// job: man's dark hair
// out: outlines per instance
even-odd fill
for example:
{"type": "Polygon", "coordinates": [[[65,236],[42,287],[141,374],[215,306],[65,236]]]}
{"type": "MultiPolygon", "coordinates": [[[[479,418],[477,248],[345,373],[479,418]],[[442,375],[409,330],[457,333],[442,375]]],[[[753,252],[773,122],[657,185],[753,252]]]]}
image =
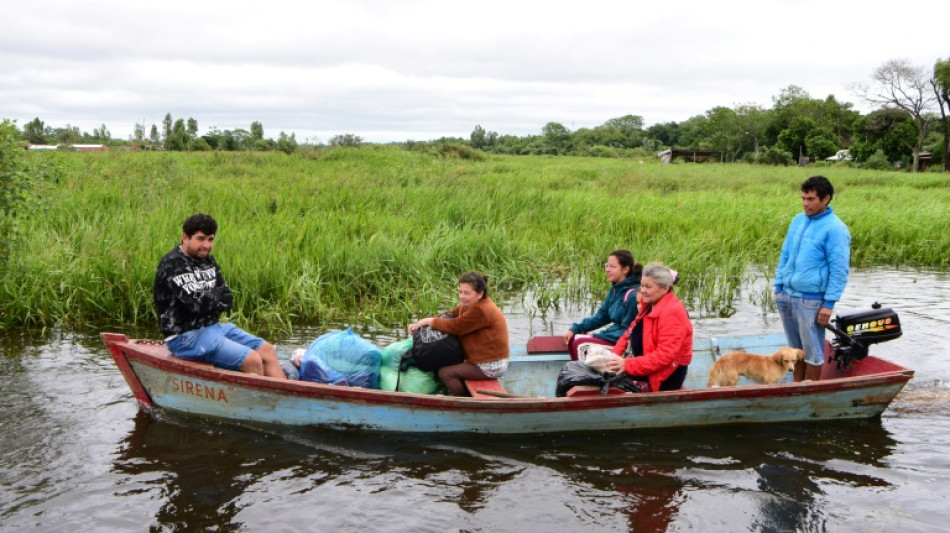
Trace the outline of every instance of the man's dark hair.
{"type": "Polygon", "coordinates": [[[206,235],[214,235],[217,231],[217,223],[214,218],[206,214],[199,213],[189,216],[183,223],[182,227],[183,233],[189,237],[200,231],[206,235]]]}
{"type": "Polygon", "coordinates": [[[825,176],[817,175],[809,178],[802,183],[801,188],[801,192],[805,192],[814,191],[820,200],[826,197],[833,199],[834,193],[834,188],[830,181],[825,176]]]}

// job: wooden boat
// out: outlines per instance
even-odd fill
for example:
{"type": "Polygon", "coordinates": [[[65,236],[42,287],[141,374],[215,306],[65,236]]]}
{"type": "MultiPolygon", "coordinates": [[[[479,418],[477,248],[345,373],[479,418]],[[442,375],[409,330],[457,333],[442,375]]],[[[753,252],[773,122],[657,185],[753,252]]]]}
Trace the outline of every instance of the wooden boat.
{"type": "Polygon", "coordinates": [[[170,355],[161,341],[131,340],[122,334],[105,333],[100,334],[140,405],[146,409],[161,408],[228,419],[295,426],[315,426],[405,432],[533,433],[575,431],[867,418],[879,416],[913,376],[914,371],[872,356],[851,362],[845,369],[825,363],[820,381],[763,385],[741,383],[732,387],[705,388],[708,370],[717,357],[736,348],[767,355],[786,345],[783,334],[720,338],[696,339],[689,373],[683,390],[635,394],[611,392],[605,395],[593,387],[576,387],[567,397],[554,398],[557,375],[568,360],[561,337],[534,337],[524,346],[513,346],[508,372],[498,381],[468,383],[473,398],[385,391],[260,377],[181,360],[170,355]]]}

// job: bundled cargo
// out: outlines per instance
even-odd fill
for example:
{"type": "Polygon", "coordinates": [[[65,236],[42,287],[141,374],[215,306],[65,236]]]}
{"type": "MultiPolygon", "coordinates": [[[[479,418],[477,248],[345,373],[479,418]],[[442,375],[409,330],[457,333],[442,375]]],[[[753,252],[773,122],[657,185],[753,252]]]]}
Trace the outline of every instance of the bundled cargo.
{"type": "Polygon", "coordinates": [[[306,351],[301,362],[300,379],[326,384],[355,386],[375,389],[379,388],[381,365],[381,351],[372,343],[362,338],[348,328],[342,331],[331,331],[317,338],[306,351]]]}

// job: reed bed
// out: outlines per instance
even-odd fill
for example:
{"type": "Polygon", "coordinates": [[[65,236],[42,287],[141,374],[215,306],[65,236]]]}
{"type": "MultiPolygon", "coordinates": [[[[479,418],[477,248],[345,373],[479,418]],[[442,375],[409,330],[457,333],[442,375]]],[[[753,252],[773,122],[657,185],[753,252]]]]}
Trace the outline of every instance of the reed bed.
{"type": "Polygon", "coordinates": [[[446,159],[392,147],[373,147],[291,155],[251,153],[74,153],[34,154],[61,169],[36,210],[25,214],[31,231],[18,241],[0,285],[0,320],[3,324],[97,326],[155,323],[150,290],[158,258],[179,242],[181,220],[195,212],[211,213],[220,223],[214,252],[237,299],[232,318],[265,330],[288,330],[296,324],[346,323],[387,329],[453,304],[457,275],[472,268],[486,273],[501,304],[531,294],[540,309],[566,302],[598,304],[607,288],[601,266],[610,250],[628,247],[641,262],[661,261],[679,270],[683,281],[678,290],[696,316],[729,316],[750,264],[771,273],[789,220],[801,210],[798,185],[815,172],[827,175],[838,189],[833,206],[852,231],[854,268],[888,265],[940,268],[950,267],[950,214],[950,182],[946,175],[892,173],[840,168],[813,169],[654,163],[615,159],[489,156],[480,161],[446,159]]]}

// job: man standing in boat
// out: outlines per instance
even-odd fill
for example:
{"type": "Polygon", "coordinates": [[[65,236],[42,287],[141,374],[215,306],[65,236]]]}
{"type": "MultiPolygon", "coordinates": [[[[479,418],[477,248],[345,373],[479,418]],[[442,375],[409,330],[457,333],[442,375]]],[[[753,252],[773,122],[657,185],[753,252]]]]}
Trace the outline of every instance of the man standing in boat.
{"type": "Polygon", "coordinates": [[[801,186],[803,212],[795,216],[789,226],[782,248],[774,283],[776,303],[790,347],[804,349],[806,360],[797,362],[794,372],[794,381],[819,380],[824,359],[825,327],[830,320],[835,304],[840,300],[849,276],[851,238],[848,228],[835,214],[830,204],[834,194],[833,186],[825,176],[813,176],[804,181],[801,186]]]}
{"type": "Polygon", "coordinates": [[[181,242],[164,256],[157,267],[153,290],[153,295],[161,330],[168,348],[173,355],[188,360],[210,363],[217,367],[254,374],[287,379],[278,361],[275,346],[242,330],[233,324],[220,324],[218,315],[232,308],[232,295],[211,252],[217,229],[217,222],[209,215],[199,213],[189,217],[183,222],[181,242]]]}

